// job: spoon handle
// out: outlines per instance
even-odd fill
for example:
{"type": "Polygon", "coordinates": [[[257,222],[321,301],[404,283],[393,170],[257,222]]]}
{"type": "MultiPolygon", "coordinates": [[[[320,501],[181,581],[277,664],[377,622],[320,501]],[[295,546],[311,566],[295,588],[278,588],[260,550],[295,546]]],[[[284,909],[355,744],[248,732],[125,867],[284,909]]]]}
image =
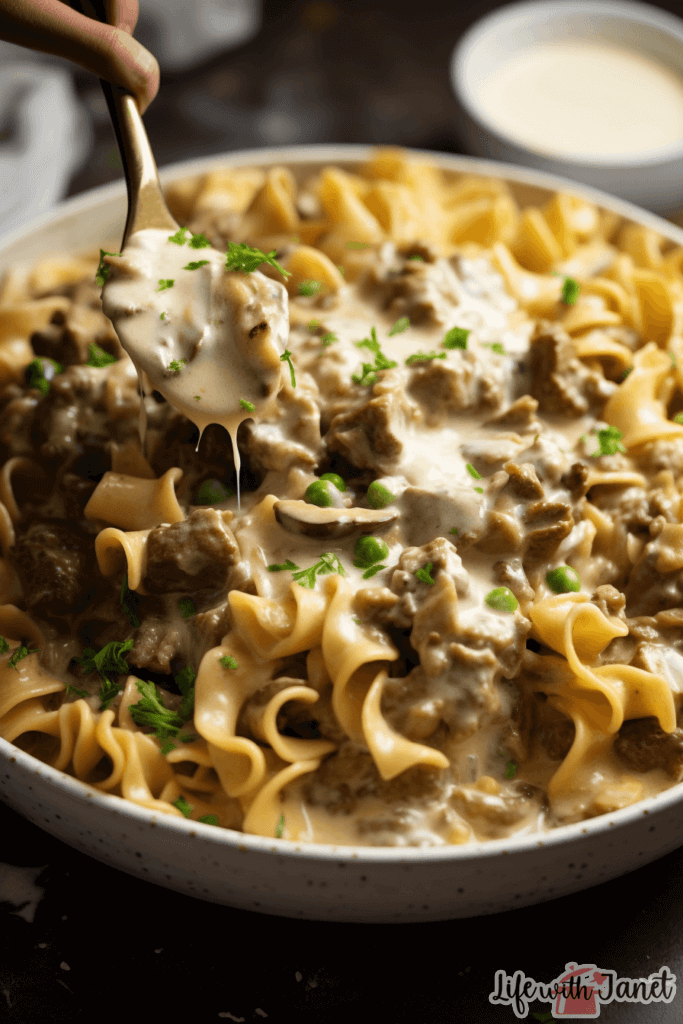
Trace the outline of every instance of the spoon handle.
{"type": "MultiPolygon", "coordinates": [[[[128,194],[128,212],[122,242],[122,249],[134,232],[147,228],[158,228],[176,231],[179,226],[168,210],[161,188],[156,163],[135,97],[121,87],[100,80],[111,118],[121,156],[128,194]]],[[[101,0],[79,0],[83,13],[102,22],[108,22],[109,5],[101,0]]]]}

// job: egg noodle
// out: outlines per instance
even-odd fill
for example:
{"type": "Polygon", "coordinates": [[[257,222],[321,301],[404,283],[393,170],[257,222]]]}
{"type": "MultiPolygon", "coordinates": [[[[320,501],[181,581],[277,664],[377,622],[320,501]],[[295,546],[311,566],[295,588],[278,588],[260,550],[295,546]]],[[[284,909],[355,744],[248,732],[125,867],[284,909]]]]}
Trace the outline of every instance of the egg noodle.
{"type": "Polygon", "coordinates": [[[289,168],[227,168],[175,183],[166,191],[171,210],[187,231],[161,241],[178,265],[174,276],[152,280],[134,253],[59,256],[11,269],[0,287],[0,635],[0,736],[97,789],[152,810],[268,837],[349,845],[445,846],[540,831],[616,810],[671,787],[683,778],[683,328],[683,248],[576,197],[557,193],[543,206],[521,208],[504,181],[447,172],[401,150],[380,150],[352,172],[333,165],[297,178],[289,168]],[[218,274],[232,298],[221,310],[241,348],[241,376],[232,377],[227,433],[205,403],[221,390],[193,334],[181,274],[218,274]],[[135,281],[135,303],[117,300],[117,327],[142,310],[158,327],[154,359],[140,376],[102,310],[127,280],[135,281]],[[256,269],[230,269],[230,257],[258,250],[270,257],[256,269]],[[271,382],[261,392],[249,366],[259,363],[271,382]],[[289,300],[289,335],[273,326],[289,300]],[[141,403],[148,424],[143,442],[138,431],[141,403]]]}

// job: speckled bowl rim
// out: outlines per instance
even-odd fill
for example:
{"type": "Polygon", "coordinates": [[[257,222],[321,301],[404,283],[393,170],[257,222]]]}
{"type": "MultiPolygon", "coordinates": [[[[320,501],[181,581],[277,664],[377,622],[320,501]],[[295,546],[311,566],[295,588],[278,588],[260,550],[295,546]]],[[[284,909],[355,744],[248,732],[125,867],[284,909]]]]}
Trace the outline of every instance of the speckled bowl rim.
{"type": "MultiPolygon", "coordinates": [[[[34,757],[0,737],[0,767],[20,766],[25,772],[43,778],[66,796],[92,801],[101,809],[180,836],[193,836],[221,847],[325,861],[412,863],[449,861],[460,862],[570,844],[586,837],[621,831],[644,816],[658,817],[683,799],[683,783],[615,812],[541,832],[459,846],[418,847],[371,847],[299,842],[253,835],[149,810],[113,794],[104,793],[34,757]]],[[[411,148],[409,153],[431,160],[435,165],[457,173],[480,174],[553,191],[569,192],[650,228],[683,247],[683,230],[656,215],[606,193],[553,174],[499,162],[411,148]]],[[[352,164],[367,160],[378,147],[346,144],[324,144],[240,151],[176,163],[159,170],[163,184],[221,167],[280,164],[352,164]]],[[[0,239],[0,272],[4,250],[60,218],[79,214],[107,200],[121,203],[121,232],[125,218],[125,185],[121,182],[106,185],[67,200],[0,239]]]]}

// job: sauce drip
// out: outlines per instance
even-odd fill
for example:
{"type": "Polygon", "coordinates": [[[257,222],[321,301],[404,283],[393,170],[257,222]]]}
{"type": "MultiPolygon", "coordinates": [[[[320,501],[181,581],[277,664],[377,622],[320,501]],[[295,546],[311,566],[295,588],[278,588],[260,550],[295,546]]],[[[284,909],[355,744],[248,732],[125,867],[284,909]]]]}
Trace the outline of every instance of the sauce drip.
{"type": "MultiPolygon", "coordinates": [[[[209,246],[197,249],[171,241],[167,231],[149,228],[132,235],[121,256],[107,257],[111,270],[102,292],[102,308],[113,324],[122,345],[135,364],[143,395],[155,390],[198,427],[201,437],[208,424],[222,424],[230,435],[237,478],[238,507],[240,499],[240,460],[236,439],[239,424],[250,417],[261,418],[272,410],[283,381],[280,354],[284,352],[289,330],[287,292],[284,285],[256,271],[249,274],[225,269],[225,255],[209,246]]],[[[141,398],[140,435],[143,445],[146,430],[144,402],[141,398]]]]}

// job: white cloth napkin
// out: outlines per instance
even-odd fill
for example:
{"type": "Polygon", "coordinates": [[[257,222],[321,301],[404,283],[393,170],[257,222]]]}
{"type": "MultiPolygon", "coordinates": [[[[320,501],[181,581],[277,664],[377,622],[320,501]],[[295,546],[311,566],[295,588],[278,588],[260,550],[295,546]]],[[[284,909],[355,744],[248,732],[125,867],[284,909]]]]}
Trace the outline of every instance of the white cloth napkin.
{"type": "Polygon", "coordinates": [[[83,164],[92,149],[93,137],[89,114],[79,101],[66,62],[0,41],[0,235],[6,234],[58,203],[66,194],[72,174],[83,164]]]}

